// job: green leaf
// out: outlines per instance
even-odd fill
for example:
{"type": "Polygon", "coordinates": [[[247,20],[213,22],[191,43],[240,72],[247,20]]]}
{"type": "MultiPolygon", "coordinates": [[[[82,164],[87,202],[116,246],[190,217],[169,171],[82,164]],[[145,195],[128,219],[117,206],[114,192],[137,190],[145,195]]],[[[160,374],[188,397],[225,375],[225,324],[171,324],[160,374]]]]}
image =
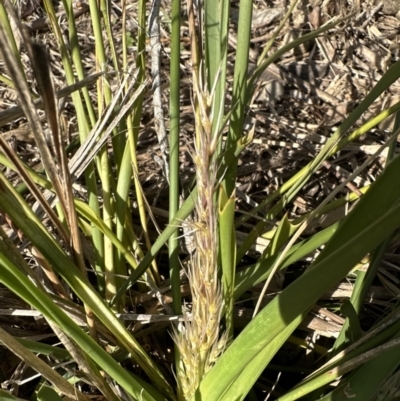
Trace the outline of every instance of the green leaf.
{"type": "Polygon", "coordinates": [[[390,349],[364,364],[346,380],[332,392],[321,398],[318,398],[319,401],[340,401],[347,398],[353,401],[370,401],[374,400],[377,392],[388,377],[400,364],[400,346],[390,349]]]}
{"type": "Polygon", "coordinates": [[[360,323],[358,319],[357,311],[355,309],[352,304],[349,300],[345,300],[342,305],[340,309],[342,314],[346,317],[349,322],[346,333],[345,332],[346,338],[346,342],[352,343],[360,339],[362,334],[360,323]]]}
{"type": "MultiPolygon", "coordinates": [[[[8,182],[2,174],[0,174],[0,209],[7,213],[15,224],[37,248],[53,267],[64,279],[82,301],[91,308],[94,313],[116,337],[120,343],[131,353],[133,357],[146,372],[160,390],[168,392],[172,395],[172,389],[158,368],[135,339],[131,335],[89,283],[83,276],[71,260],[61,249],[43,226],[38,220],[36,216],[21,197],[8,182]]],[[[44,313],[39,307],[37,309],[44,313]]]]}
{"type": "MultiPolygon", "coordinates": [[[[259,260],[256,264],[250,266],[236,273],[235,284],[235,299],[237,299],[247,290],[269,277],[273,266],[278,258],[280,257],[280,253],[278,253],[268,258],[259,260]]],[[[336,223],[331,226],[317,233],[311,237],[298,243],[291,247],[291,248],[283,260],[280,268],[285,268],[308,255],[319,247],[323,245],[332,237],[339,227],[339,223],[336,223]]]]}
{"type": "Polygon", "coordinates": [[[37,400],[38,401],[63,401],[62,399],[53,388],[48,386],[49,385],[42,385],[36,394],[37,400]]]}
{"type": "MultiPolygon", "coordinates": [[[[253,361],[266,347],[270,347],[270,355],[276,353],[282,341],[290,335],[289,325],[294,329],[293,322],[301,319],[325,291],[348,274],[357,262],[400,226],[400,207],[397,203],[400,198],[400,186],[394,185],[400,172],[400,160],[398,156],[385,170],[372,187],[340,225],[339,229],[306,273],[288,287],[264,308],[259,314],[240,334],[204,379],[200,385],[197,396],[211,401],[224,399],[223,394],[231,388],[232,383],[243,380],[242,373],[245,368],[247,374],[251,368],[257,375],[260,371],[260,366],[253,361]]],[[[269,360],[263,361],[264,366],[268,364],[269,360]]]]}
{"type": "Polygon", "coordinates": [[[237,44],[234,73],[234,77],[232,103],[234,105],[232,109],[231,120],[226,146],[226,152],[224,156],[224,169],[226,169],[222,183],[228,196],[232,195],[235,185],[237,170],[237,157],[235,153],[237,149],[237,145],[242,135],[244,118],[244,111],[246,106],[247,84],[247,76],[249,55],[251,28],[252,12],[253,2],[249,0],[241,0],[237,34],[240,39],[237,44]]]}
{"type": "Polygon", "coordinates": [[[3,283],[11,290],[44,315],[48,319],[56,324],[71,338],[76,342],[87,355],[91,358],[132,396],[137,397],[141,396],[145,400],[151,400],[155,401],[164,399],[161,395],[156,392],[151,386],[140,379],[132,376],[124,369],[70,318],[57,306],[55,305],[50,297],[39,289],[22,273],[12,263],[6,256],[0,253],[0,265],[2,269],[2,274],[0,280],[3,283]]]}
{"type": "Polygon", "coordinates": [[[4,390],[0,389],[0,400],[3,401],[26,401],[20,398],[15,397],[8,392],[4,390]]]}

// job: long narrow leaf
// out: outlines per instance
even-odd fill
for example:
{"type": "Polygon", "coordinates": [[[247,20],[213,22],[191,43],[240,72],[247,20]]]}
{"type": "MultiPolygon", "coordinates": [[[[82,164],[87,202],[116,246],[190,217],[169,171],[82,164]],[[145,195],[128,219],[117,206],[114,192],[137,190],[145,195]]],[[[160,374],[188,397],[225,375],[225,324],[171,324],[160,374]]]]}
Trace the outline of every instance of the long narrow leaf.
{"type": "Polygon", "coordinates": [[[28,303],[38,310],[48,319],[55,323],[68,335],[105,371],[124,388],[128,393],[137,398],[140,396],[147,400],[161,400],[164,398],[159,394],[148,384],[132,376],[115,361],[77,325],[62,311],[54,304],[48,295],[41,291],[25,276],[16,268],[8,258],[0,253],[0,263],[2,270],[0,281],[28,303]]]}
{"type": "Polygon", "coordinates": [[[54,269],[62,276],[78,296],[92,309],[95,314],[129,351],[161,391],[165,391],[173,395],[172,389],[161,373],[158,368],[138,343],[115,316],[99,295],[81,274],[73,263],[54,241],[47,231],[24,201],[1,174],[0,177],[0,208],[9,215],[13,222],[23,231],[26,236],[37,248],[46,259],[52,264],[54,269]]]}
{"type": "MultiPolygon", "coordinates": [[[[266,347],[279,336],[284,329],[310,309],[322,294],[330,287],[343,278],[362,257],[381,242],[396,229],[400,226],[400,206],[396,204],[400,198],[400,187],[392,184],[397,180],[400,169],[400,158],[398,157],[389,166],[355,208],[340,226],[335,236],[331,239],[319,257],[306,273],[288,287],[272,301],[264,309],[244,330],[217,363],[201,384],[198,393],[203,399],[212,400],[218,400],[229,388],[234,380],[240,380],[242,372],[245,366],[252,364],[253,359],[266,347]]],[[[253,369],[258,372],[260,368],[258,364],[253,369]]],[[[285,332],[285,336],[291,333],[285,332]]]]}

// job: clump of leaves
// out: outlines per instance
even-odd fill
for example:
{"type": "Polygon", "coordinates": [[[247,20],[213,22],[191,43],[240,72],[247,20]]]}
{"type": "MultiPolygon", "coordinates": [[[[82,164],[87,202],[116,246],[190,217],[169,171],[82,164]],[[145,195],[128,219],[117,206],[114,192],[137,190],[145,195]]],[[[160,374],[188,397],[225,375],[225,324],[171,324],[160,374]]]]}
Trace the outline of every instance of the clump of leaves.
{"type": "MultiPolygon", "coordinates": [[[[231,102],[227,103],[229,1],[206,1],[196,7],[188,0],[188,22],[192,75],[192,109],[195,135],[191,151],[196,175],[181,206],[179,182],[180,64],[182,15],[180,1],[172,2],[169,141],[166,137],[160,85],[160,49],[156,39],[151,50],[156,127],[169,187],[169,225],[152,241],[146,212],[151,213],[139,178],[138,149],[139,130],[145,108],[146,70],[146,31],[140,27],[135,38],[125,30],[126,4],[122,3],[122,57],[117,48],[111,25],[110,11],[106,2],[89,2],[95,46],[96,75],[86,78],[71,1],[63,1],[69,35],[67,44],[51,1],[43,1],[69,86],[62,92],[55,91],[46,48],[32,39],[8,3],[0,2],[0,46],[8,75],[1,78],[17,90],[21,108],[33,134],[44,167],[41,174],[26,166],[0,135],[1,163],[17,172],[32,197],[21,195],[4,173],[0,171],[0,210],[6,215],[40,269],[31,270],[20,247],[0,228],[0,281],[42,315],[64,347],[21,341],[0,328],[0,341],[44,378],[36,390],[37,399],[49,400],[64,395],[71,399],[86,400],[90,398],[81,383],[89,383],[108,400],[242,400],[253,390],[253,386],[323,293],[355,270],[357,275],[353,296],[343,310],[347,319],[325,364],[285,394],[279,395],[278,400],[296,400],[308,393],[315,400],[350,394],[369,400],[398,365],[398,313],[396,308],[367,333],[360,333],[357,314],[385,250],[395,240],[400,221],[398,175],[400,160],[394,157],[373,185],[357,190],[346,200],[336,196],[372,159],[367,160],[310,213],[293,221],[283,212],[310,179],[329,158],[400,108],[399,102],[354,131],[347,133],[372,103],[400,77],[399,62],[393,64],[367,96],[341,124],[313,160],[246,215],[237,218],[236,187],[240,154],[253,140],[254,130],[243,134],[246,111],[261,73],[284,53],[344,23],[345,19],[337,20],[299,38],[268,56],[272,45],[297,2],[295,0],[260,57],[255,69],[249,74],[250,32],[253,6],[251,1],[241,0],[231,102]],[[148,352],[120,318],[133,294],[139,299],[155,297],[160,301],[153,313],[163,320],[181,320],[167,333],[176,345],[173,369],[159,354],[172,351],[172,340],[166,349],[148,352]],[[264,292],[275,274],[322,247],[320,254],[305,271],[260,311],[261,297],[252,319],[241,332],[235,329],[234,302],[255,285],[265,281],[264,292]],[[65,147],[58,97],[71,94],[80,146],[70,159],[65,147]],[[348,202],[358,203],[343,219],[303,240],[302,233],[313,219],[348,202]],[[168,240],[168,262],[172,309],[161,293],[163,276],[154,258],[168,240]],[[35,101],[22,63],[13,25],[19,28],[41,99],[35,101]],[[183,224],[194,235],[194,248],[182,272],[178,226],[183,224]],[[270,241],[254,265],[246,264],[244,256],[261,234],[270,241]],[[249,229],[240,247],[234,230],[262,213],[262,218],[249,229]],[[71,363],[77,373],[66,378],[62,370],[52,368],[56,360],[71,363]],[[182,283],[187,278],[191,290],[190,305],[182,301],[182,283]],[[131,218],[137,206],[142,236],[137,235],[131,218]],[[86,85],[91,78],[97,80],[97,94],[93,97],[86,85]],[[73,184],[80,181],[87,192],[80,200],[73,184]],[[135,64],[128,63],[128,49],[136,44],[135,64]],[[46,114],[46,130],[37,111],[41,106],[46,114]],[[341,376],[339,385],[332,389],[326,385],[341,376]],[[47,364],[34,353],[50,355],[47,364]],[[131,188],[135,193],[135,205],[130,196],[131,188]],[[90,281],[87,270],[97,275],[90,281]]],[[[159,4],[154,3],[149,15],[149,30],[157,37],[159,4]]],[[[137,2],[137,26],[146,27],[146,9],[144,1],[137,2]]],[[[0,116],[2,126],[21,116],[20,108],[0,116]]],[[[392,145],[399,134],[396,130],[375,154],[392,145]]],[[[14,399],[10,393],[0,395],[14,399]]]]}

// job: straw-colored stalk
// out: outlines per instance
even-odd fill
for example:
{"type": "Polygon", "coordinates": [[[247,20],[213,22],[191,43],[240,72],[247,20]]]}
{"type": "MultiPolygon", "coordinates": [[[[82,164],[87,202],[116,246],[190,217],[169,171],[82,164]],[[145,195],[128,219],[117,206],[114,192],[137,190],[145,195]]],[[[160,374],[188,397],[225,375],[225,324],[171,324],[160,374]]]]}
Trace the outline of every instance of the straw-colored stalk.
{"type": "Polygon", "coordinates": [[[189,30],[191,45],[192,72],[193,78],[193,103],[195,118],[195,129],[196,133],[193,158],[196,167],[197,193],[194,221],[190,225],[194,232],[194,251],[187,272],[191,289],[192,298],[191,319],[187,319],[174,334],[174,338],[180,353],[180,361],[177,367],[177,375],[179,390],[179,400],[184,401],[191,400],[202,379],[215,363],[226,346],[226,334],[220,334],[220,320],[223,307],[223,301],[221,287],[218,278],[218,243],[217,214],[215,190],[217,182],[217,158],[216,152],[218,140],[218,134],[213,134],[212,124],[213,118],[211,111],[212,99],[207,87],[206,71],[204,59],[200,59],[196,30],[200,27],[200,36],[202,36],[202,27],[195,23],[195,15],[192,0],[188,0],[189,30]]]}
{"type": "Polygon", "coordinates": [[[181,356],[177,374],[180,388],[180,399],[189,400],[193,395],[201,380],[214,364],[225,347],[226,341],[225,335],[220,336],[220,320],[223,304],[220,284],[218,278],[218,246],[217,217],[215,203],[216,169],[215,145],[216,140],[212,138],[211,120],[206,100],[209,96],[202,91],[195,101],[196,117],[196,136],[194,158],[196,169],[198,196],[196,203],[195,220],[191,225],[194,231],[194,252],[187,272],[192,294],[192,303],[191,316],[174,336],[181,356]]]}

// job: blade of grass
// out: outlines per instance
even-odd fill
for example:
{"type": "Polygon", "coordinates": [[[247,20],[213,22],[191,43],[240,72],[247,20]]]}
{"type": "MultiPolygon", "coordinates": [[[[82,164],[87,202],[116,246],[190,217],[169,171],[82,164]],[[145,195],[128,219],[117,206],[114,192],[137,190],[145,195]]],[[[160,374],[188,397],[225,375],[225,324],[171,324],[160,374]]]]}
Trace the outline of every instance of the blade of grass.
{"type": "Polygon", "coordinates": [[[182,222],[184,220],[189,216],[193,209],[197,190],[195,189],[185,201],[175,216],[173,220],[164,231],[160,234],[150,250],[145,256],[134,271],[130,275],[118,292],[116,296],[112,301],[113,303],[121,296],[140,278],[149,266],[151,262],[168,239],[182,222]]]}
{"type": "MultiPolygon", "coordinates": [[[[220,257],[223,275],[223,293],[225,304],[227,335],[231,336],[233,332],[233,301],[234,273],[236,258],[236,246],[232,224],[234,220],[235,206],[234,190],[237,176],[238,144],[242,136],[247,88],[247,77],[251,28],[252,11],[253,7],[252,1],[241,0],[238,27],[238,35],[241,39],[238,43],[234,71],[232,106],[228,135],[222,160],[222,166],[224,173],[219,192],[220,206],[220,213],[223,213],[220,228],[220,257]]],[[[206,22],[211,26],[207,26],[206,47],[208,54],[208,63],[212,74],[209,79],[210,85],[217,79],[217,68],[222,68],[222,75],[226,77],[226,62],[227,40],[225,22],[229,6],[225,3],[220,3],[224,8],[220,25],[213,20],[219,13],[213,16],[209,13],[217,11],[208,1],[207,17],[206,22]],[[219,43],[210,35],[217,36],[217,27],[225,36],[219,38],[219,43]],[[221,57],[214,61],[210,60],[216,55],[211,55],[209,51],[214,51],[221,57]],[[223,63],[222,66],[216,64],[223,63]]],[[[224,111],[216,102],[213,111],[213,126],[214,142],[219,132],[220,116],[224,111]]],[[[215,103],[222,95],[224,82],[221,81],[217,88],[215,103]]]]}
{"type": "MultiPolygon", "coordinates": [[[[206,0],[204,4],[204,35],[205,47],[204,62],[205,78],[207,82],[207,90],[210,91],[212,127],[212,141],[219,146],[210,145],[215,151],[216,158],[220,155],[222,142],[221,137],[222,127],[224,123],[225,100],[227,67],[228,29],[230,2],[226,1],[220,1],[206,0]]],[[[236,245],[231,217],[233,216],[235,205],[234,199],[228,199],[223,187],[220,187],[219,200],[219,258],[222,269],[223,295],[225,312],[226,334],[230,338],[233,334],[233,294],[236,245]]]]}
{"type": "MultiPolygon", "coordinates": [[[[396,355],[398,360],[398,348],[399,340],[398,336],[399,328],[399,321],[386,330],[380,333],[376,337],[372,337],[366,342],[357,348],[350,351],[343,352],[341,359],[335,359],[335,363],[329,363],[321,369],[314,373],[304,381],[283,396],[279,398],[279,401],[294,401],[310,393],[314,390],[323,388],[327,384],[333,382],[341,376],[361,366],[365,365],[371,367],[370,363],[374,365],[375,358],[382,358],[378,363],[380,364],[385,357],[385,350],[391,350],[396,355]]],[[[343,399],[342,386],[339,386],[337,391],[328,394],[324,401],[330,401],[343,399]]],[[[387,361],[389,366],[383,367],[383,373],[393,366],[393,361],[390,357],[387,361]]],[[[382,382],[382,377],[379,373],[369,370],[370,374],[375,374],[378,382],[382,382]]],[[[372,379],[373,384],[375,379],[372,379]]],[[[372,387],[366,386],[370,389],[372,387]]]]}
{"type": "Polygon", "coordinates": [[[279,25],[276,29],[274,33],[265,46],[263,51],[258,60],[257,63],[258,66],[263,62],[267,54],[270,50],[273,44],[291,15],[294,9],[298,2],[298,0],[293,0],[285,15],[279,25]]]}
{"type": "Polygon", "coordinates": [[[135,359],[161,391],[171,395],[174,393],[158,368],[141,347],[111,311],[71,261],[58,246],[30,209],[7,181],[1,173],[0,175],[0,204],[3,211],[9,215],[15,225],[20,228],[26,236],[38,249],[47,260],[52,264],[54,269],[63,277],[80,299],[90,307],[96,315],[115,336],[124,347],[131,352],[134,359],[135,359]]]}
{"type": "MultiPolygon", "coordinates": [[[[24,70],[21,58],[19,56],[19,50],[16,43],[15,38],[13,31],[11,27],[10,20],[7,14],[7,10],[6,9],[3,0],[0,4],[0,21],[6,34],[11,46],[12,52],[18,64],[18,67],[22,75],[24,80],[26,80],[26,76],[24,70]]],[[[11,79],[11,83],[13,82],[11,79]]]]}
{"type": "Polygon", "coordinates": [[[27,401],[20,398],[15,397],[11,394],[8,392],[4,390],[0,389],[0,399],[3,401],[27,401]]]}
{"type": "MultiPolygon", "coordinates": [[[[350,377],[344,380],[344,383],[340,385],[330,393],[323,397],[318,397],[318,400],[325,401],[339,401],[346,398],[350,398],[355,401],[368,401],[375,400],[376,394],[389,375],[391,375],[400,364],[400,347],[398,346],[385,351],[368,362],[363,361],[362,364],[357,371],[350,375],[350,377]]],[[[397,335],[397,340],[400,338],[397,335]]]]}
{"type": "MultiPolygon", "coordinates": [[[[46,158],[42,156],[43,162],[47,170],[57,167],[57,172],[51,179],[55,189],[70,231],[70,245],[76,262],[82,274],[86,276],[86,270],[79,230],[77,217],[73,198],[71,178],[69,173],[67,156],[64,148],[62,134],[59,121],[59,113],[57,105],[54,87],[51,76],[50,63],[46,49],[41,45],[33,44],[31,48],[28,45],[28,53],[31,58],[31,63],[43,101],[51,134],[51,152],[57,164],[56,166],[48,165],[46,158]],[[36,60],[41,60],[39,64],[36,60]]],[[[97,340],[97,334],[95,328],[92,311],[85,305],[89,330],[93,339],[97,340]]],[[[101,376],[97,376],[102,380],[101,376]]]]}
{"type": "MultiPolygon", "coordinates": [[[[203,381],[200,386],[198,395],[207,400],[219,400],[234,381],[242,380],[241,373],[245,366],[247,374],[251,368],[257,373],[261,367],[252,364],[252,360],[266,347],[270,347],[269,352],[270,357],[265,360],[264,367],[276,352],[277,348],[270,345],[271,341],[275,340],[285,328],[307,311],[328,288],[344,277],[361,258],[400,226],[400,206],[396,205],[400,197],[400,188],[392,184],[400,170],[400,158],[398,157],[388,166],[369,191],[341,224],[339,229],[307,272],[278,295],[259,314],[241,333],[224,354],[203,381]]],[[[242,386],[247,389],[246,383],[242,381],[242,386]]],[[[285,336],[289,334],[285,330],[285,336]]]]}
{"type": "Polygon", "coordinates": [[[300,315],[284,327],[280,333],[275,338],[271,340],[270,344],[254,356],[251,364],[244,366],[239,378],[233,381],[227,390],[222,396],[221,398],[211,398],[214,399],[218,399],[221,401],[231,401],[229,400],[242,401],[247,396],[254,384],[265,368],[267,362],[272,359],[274,350],[281,348],[285,341],[300,323],[304,317],[304,315],[300,315]]]}
{"type": "MultiPolygon", "coordinates": [[[[127,244],[130,242],[129,247],[136,250],[138,259],[142,258],[143,251],[131,225],[131,204],[129,198],[129,192],[132,182],[132,173],[133,175],[132,161],[136,161],[137,130],[134,129],[132,113],[128,113],[125,118],[127,130],[127,143],[123,153],[117,182],[116,195],[116,204],[115,208],[116,214],[116,231],[117,237],[122,243],[127,244]]],[[[122,1],[122,36],[123,56],[122,67],[125,72],[129,69],[128,58],[128,44],[127,35],[129,34],[126,27],[127,12],[126,7],[126,1],[122,1]]],[[[125,260],[120,251],[116,248],[115,263],[115,270],[121,274],[126,270],[125,260]]],[[[125,300],[123,296],[120,300],[120,308],[124,308],[125,300]]],[[[121,125],[121,132],[117,135],[124,139],[125,135],[121,125]]],[[[126,82],[125,88],[127,96],[129,92],[129,86],[126,82]]],[[[123,284],[123,280],[118,280],[118,289],[123,284]]],[[[117,146],[116,141],[113,146],[117,146]]]]}
{"type": "Polygon", "coordinates": [[[71,359],[71,357],[67,350],[55,346],[42,343],[22,338],[15,338],[15,340],[19,342],[23,347],[35,354],[52,355],[56,358],[60,360],[66,360],[71,359]]]}
{"type": "MultiPolygon", "coordinates": [[[[236,273],[234,298],[237,299],[252,287],[268,278],[272,271],[272,269],[280,255],[280,252],[274,255],[265,259],[260,259],[257,263],[246,268],[236,273]]],[[[340,223],[338,222],[327,228],[318,232],[311,237],[294,245],[287,254],[281,264],[281,269],[285,268],[298,261],[328,242],[339,228],[340,223]]]]}
{"type": "MultiPolygon", "coordinates": [[[[375,250],[372,257],[367,271],[358,271],[356,280],[350,300],[358,314],[360,311],[367,292],[379,268],[385,252],[392,238],[389,238],[375,250]]],[[[346,342],[346,333],[349,329],[349,319],[346,319],[341,331],[333,347],[333,351],[336,352],[342,348],[346,342]]],[[[394,151],[396,146],[396,142],[392,142],[390,146],[388,156],[386,163],[390,162],[394,156],[394,151]]],[[[397,112],[393,130],[396,131],[400,126],[400,114],[397,112]]]]}
{"type": "MultiPolygon", "coordinates": [[[[72,60],[70,59],[58,21],[52,2],[48,0],[44,0],[44,5],[54,34],[58,41],[59,50],[61,55],[67,82],[72,85],[75,81],[74,70],[72,64],[73,61],[79,80],[84,78],[84,70],[81,59],[73,10],[72,3],[64,0],[63,4],[67,15],[70,39],[71,53],[72,60]]],[[[87,88],[83,87],[82,92],[86,107],[85,109],[80,93],[73,93],[72,98],[77,115],[78,130],[81,142],[82,144],[87,137],[91,126],[95,125],[96,117],[89,93],[87,88]]],[[[98,196],[95,170],[93,164],[89,163],[86,167],[85,176],[88,193],[89,205],[96,213],[100,214],[100,208],[98,200],[98,196]]],[[[97,229],[93,226],[93,232],[92,237],[95,250],[95,268],[99,273],[103,273],[105,269],[104,264],[104,253],[103,238],[97,229]]],[[[105,286],[103,274],[98,274],[98,281],[99,289],[103,294],[105,286]]]]}
{"type": "MultiPolygon", "coordinates": [[[[141,184],[138,178],[139,167],[136,155],[136,147],[142,114],[143,106],[144,92],[140,91],[133,106],[134,111],[132,121],[132,135],[130,138],[131,153],[133,170],[133,175],[136,193],[139,215],[145,241],[147,248],[150,249],[152,245],[149,234],[147,221],[148,215],[146,206],[147,204],[141,184]]],[[[137,91],[147,80],[146,77],[146,28],[146,4],[145,0],[138,1],[138,27],[136,67],[138,71],[137,91]]],[[[147,272],[150,281],[159,283],[159,275],[156,260],[151,260],[151,269],[147,272]]]]}
{"type": "Polygon", "coordinates": [[[233,92],[232,101],[233,109],[230,122],[230,126],[226,144],[226,149],[224,159],[225,175],[222,184],[228,197],[230,197],[235,189],[235,185],[237,172],[237,158],[235,154],[237,144],[242,135],[247,92],[247,75],[249,55],[250,37],[251,30],[252,10],[253,5],[251,0],[240,0],[240,9],[238,25],[238,37],[240,37],[236,51],[236,58],[234,72],[233,92]]]}
{"type": "MultiPolygon", "coordinates": [[[[173,0],[171,14],[172,21],[171,30],[171,50],[170,73],[170,136],[169,160],[170,174],[169,180],[170,184],[169,193],[169,223],[171,228],[171,232],[169,236],[169,265],[171,284],[171,290],[173,301],[173,309],[175,313],[182,314],[180,279],[179,244],[178,233],[178,226],[181,222],[177,222],[175,218],[179,209],[179,144],[180,122],[180,52],[181,0],[173,0]]],[[[183,221],[187,216],[182,218],[183,221]]]]}
{"type": "MultiPolygon", "coordinates": [[[[43,314],[46,318],[55,323],[85,351],[87,355],[91,358],[105,371],[125,389],[128,393],[137,398],[142,397],[147,400],[163,400],[164,398],[159,394],[148,384],[139,379],[132,376],[115,361],[77,325],[57,307],[47,295],[34,286],[32,282],[27,279],[4,255],[0,254],[0,264],[2,267],[2,275],[0,279],[4,284],[19,296],[43,314]]],[[[41,359],[40,362],[34,361],[28,361],[35,366],[39,364],[45,366],[40,366],[40,372],[42,373],[51,370],[41,359]]],[[[18,352],[18,346],[23,347],[18,343],[14,344],[9,338],[5,338],[6,342],[12,344],[14,350],[18,352]]],[[[69,393],[70,389],[65,387],[59,380],[56,382],[69,393]]],[[[22,357],[28,357],[29,353],[25,351],[24,355],[19,355],[22,357]]],[[[72,393],[75,394],[75,390],[72,386],[72,393]]],[[[4,333],[2,333],[2,339],[4,339],[4,333]]],[[[58,378],[52,377],[52,381],[58,378]]],[[[86,401],[87,397],[81,398],[86,401]]]]}
{"type": "MultiPolygon", "coordinates": [[[[268,213],[267,218],[263,221],[258,223],[246,239],[238,251],[238,260],[241,260],[251,245],[260,234],[265,225],[277,215],[288,203],[292,199],[327,158],[337,151],[345,134],[348,130],[360,117],[376,99],[400,77],[400,62],[398,61],[385,73],[376,85],[359,105],[340,126],[334,133],[321,150],[314,160],[305,167],[290,180],[278,191],[268,199],[268,203],[282,193],[282,197],[268,213]]],[[[387,111],[385,111],[380,117],[387,116],[387,111]]]]}
{"type": "MultiPolygon", "coordinates": [[[[205,21],[204,33],[205,41],[205,66],[207,83],[207,87],[211,94],[212,103],[211,106],[212,126],[213,138],[220,135],[223,124],[223,118],[225,110],[225,101],[226,85],[227,67],[228,33],[230,2],[226,0],[217,1],[209,0],[204,1],[205,21]]],[[[218,154],[222,150],[219,145],[218,154]]]]}
{"type": "MultiPolygon", "coordinates": [[[[113,187],[112,183],[110,161],[108,157],[108,153],[107,146],[103,146],[99,151],[96,158],[99,176],[101,181],[103,197],[103,220],[107,224],[109,229],[113,229],[114,212],[113,203],[113,187]]],[[[94,36],[95,36],[95,54],[96,70],[107,71],[107,58],[103,41],[103,34],[101,24],[101,19],[99,7],[103,8],[102,13],[104,21],[108,21],[108,14],[103,1],[99,3],[92,0],[89,3],[94,36]]],[[[110,300],[115,294],[119,284],[116,274],[114,262],[114,249],[112,243],[105,235],[103,238],[104,256],[103,260],[105,276],[104,275],[105,299],[110,300]]],[[[112,98],[111,89],[107,83],[99,81],[97,86],[98,108],[98,114],[101,115],[105,104],[106,108],[111,102],[112,98]]],[[[78,43],[76,34],[73,39],[77,51],[75,60],[81,70],[81,61],[78,43]]],[[[115,159],[118,170],[121,154],[121,150],[115,146],[113,147],[115,159]]],[[[120,304],[114,309],[118,312],[120,304]]],[[[113,48],[113,41],[110,41],[111,48],[113,48]]],[[[69,7],[72,9],[72,3],[69,7]]],[[[123,270],[121,274],[125,274],[123,270]]]]}
{"type": "Polygon", "coordinates": [[[63,401],[62,399],[57,393],[54,389],[46,385],[42,385],[38,391],[36,393],[37,401],[63,401]]]}

